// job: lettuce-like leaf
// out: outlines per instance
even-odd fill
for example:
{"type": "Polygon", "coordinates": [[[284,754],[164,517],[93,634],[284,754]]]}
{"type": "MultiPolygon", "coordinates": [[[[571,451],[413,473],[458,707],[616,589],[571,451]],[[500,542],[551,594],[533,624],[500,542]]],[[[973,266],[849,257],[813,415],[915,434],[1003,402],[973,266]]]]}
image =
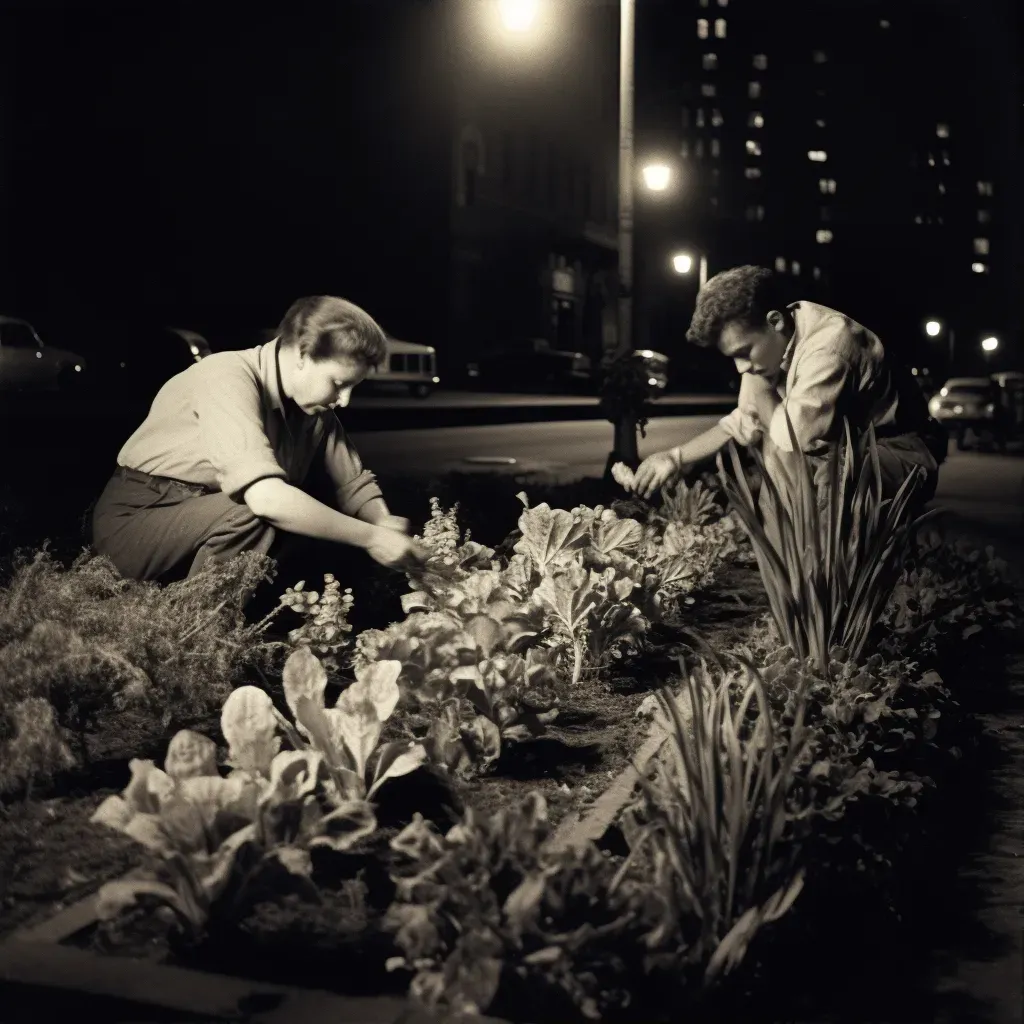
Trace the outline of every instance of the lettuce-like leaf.
{"type": "Polygon", "coordinates": [[[229,764],[239,770],[257,773],[266,776],[274,759],[280,748],[280,738],[276,735],[277,719],[271,698],[262,690],[253,686],[242,686],[231,692],[223,705],[221,715],[221,729],[229,747],[229,764]]]}

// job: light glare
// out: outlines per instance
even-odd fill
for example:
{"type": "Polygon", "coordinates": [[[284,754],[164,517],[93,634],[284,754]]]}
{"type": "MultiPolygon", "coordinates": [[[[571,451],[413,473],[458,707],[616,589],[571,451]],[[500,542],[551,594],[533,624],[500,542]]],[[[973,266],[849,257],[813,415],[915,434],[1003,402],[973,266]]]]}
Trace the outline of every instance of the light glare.
{"type": "Polygon", "coordinates": [[[535,23],[538,11],[538,0],[499,0],[499,8],[503,25],[508,31],[520,33],[529,31],[535,23]]]}
{"type": "Polygon", "coordinates": [[[982,340],[982,349],[987,352],[995,351],[999,347],[999,342],[997,338],[993,336],[991,336],[982,340]]]}
{"type": "Polygon", "coordinates": [[[925,328],[927,335],[931,337],[935,337],[939,335],[941,331],[941,323],[935,320],[931,320],[926,323],[925,328]]]}
{"type": "Polygon", "coordinates": [[[649,164],[643,167],[642,174],[646,187],[652,191],[663,191],[668,187],[671,176],[671,170],[666,164],[649,164]]]}
{"type": "Polygon", "coordinates": [[[672,261],[675,272],[681,274],[687,274],[691,272],[693,264],[693,257],[685,253],[675,254],[672,261]]]}

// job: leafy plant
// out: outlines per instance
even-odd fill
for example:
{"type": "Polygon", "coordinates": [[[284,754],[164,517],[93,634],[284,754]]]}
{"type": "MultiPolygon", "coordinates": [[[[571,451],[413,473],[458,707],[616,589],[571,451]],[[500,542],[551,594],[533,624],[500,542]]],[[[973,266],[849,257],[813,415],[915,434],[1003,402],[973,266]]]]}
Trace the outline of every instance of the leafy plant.
{"type": "Polygon", "coordinates": [[[832,646],[842,646],[857,660],[876,621],[891,598],[914,532],[933,512],[910,521],[909,506],[920,479],[915,469],[892,500],[882,500],[882,481],[873,427],[856,448],[846,421],[844,444],[832,446],[826,464],[822,491],[817,490],[809,457],[802,452],[791,423],[787,420],[793,447],[793,470],[780,469],[777,479],[766,471],[761,453],[754,453],[763,477],[762,506],[752,496],[740,466],[735,445],[729,442],[734,475],[730,478],[719,455],[719,472],[730,501],[753,545],[773,616],[783,639],[802,660],[812,656],[819,671],[826,671],[832,646]]]}
{"type": "Polygon", "coordinates": [[[406,968],[415,972],[410,992],[419,1003],[457,1013],[480,1013],[492,1006],[503,988],[529,992],[529,1005],[561,995],[587,1017],[597,1019],[628,1001],[623,979],[642,977],[644,920],[649,916],[645,889],[638,879],[621,877],[617,864],[590,844],[581,849],[552,848],[546,803],[534,792],[517,805],[485,816],[468,809],[462,822],[443,836],[419,817],[391,842],[395,857],[392,874],[397,896],[387,916],[403,955],[389,960],[388,969],[406,968]]]}
{"type": "Polygon", "coordinates": [[[628,864],[641,858],[659,896],[660,919],[646,940],[649,947],[673,955],[684,949],[683,966],[703,966],[705,981],[714,981],[739,965],[760,927],[784,916],[803,887],[804,872],[797,862],[799,846],[790,824],[803,810],[795,802],[794,774],[809,741],[801,692],[794,694],[796,712],[781,753],[764,681],[750,665],[737,707],[732,706],[733,676],[727,675],[715,686],[703,665],[701,674],[686,674],[686,687],[677,698],[667,687],[661,691],[662,719],[669,738],[667,754],[655,758],[651,778],[641,777],[642,797],[622,818],[631,850],[628,864]]]}
{"type": "Polygon", "coordinates": [[[319,658],[329,675],[336,675],[341,668],[340,659],[350,642],[349,638],[352,628],[348,621],[348,615],[354,603],[351,587],[342,592],[333,574],[324,574],[324,588],[322,593],[305,590],[305,581],[301,581],[294,586],[287,588],[280,600],[280,606],[290,608],[302,616],[305,622],[288,633],[289,642],[296,647],[306,647],[319,658]]]}

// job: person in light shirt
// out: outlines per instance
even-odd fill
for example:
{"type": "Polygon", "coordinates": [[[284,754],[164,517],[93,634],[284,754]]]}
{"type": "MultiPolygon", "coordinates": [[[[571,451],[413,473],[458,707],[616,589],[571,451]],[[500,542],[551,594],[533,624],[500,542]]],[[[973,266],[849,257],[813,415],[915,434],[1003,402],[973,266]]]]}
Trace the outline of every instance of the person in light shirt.
{"type": "MultiPolygon", "coordinates": [[[[770,473],[783,461],[793,459],[793,447],[786,420],[787,413],[801,451],[813,457],[823,456],[842,438],[846,417],[855,436],[875,424],[884,498],[892,498],[916,466],[924,468],[924,480],[918,485],[917,502],[924,503],[934,496],[939,468],[922,435],[928,417],[925,400],[905,366],[888,352],[876,334],[842,313],[810,301],[785,302],[781,280],[766,267],[742,266],[715,275],[700,291],[686,339],[705,348],[714,346],[734,361],[741,378],[737,408],[704,433],[686,443],[646,457],[636,472],[631,489],[645,499],[690,471],[693,466],[717,454],[731,439],[743,446],[760,444],[770,473]]],[[[819,480],[826,460],[815,458],[819,480]]]]}
{"type": "Polygon", "coordinates": [[[347,407],[352,391],[386,355],[385,333],[362,308],[333,296],[313,296],[295,301],[286,314],[275,339],[257,348],[211,354],[164,383],[144,421],[121,448],[115,470],[92,513],[93,546],[127,578],[165,582],[194,575],[209,561],[222,561],[246,551],[293,558],[313,541],[328,542],[323,569],[330,571],[331,544],[363,549],[381,565],[397,568],[425,560],[423,547],[408,536],[408,521],[392,515],[373,474],[364,467],[334,411],[347,407]]]}

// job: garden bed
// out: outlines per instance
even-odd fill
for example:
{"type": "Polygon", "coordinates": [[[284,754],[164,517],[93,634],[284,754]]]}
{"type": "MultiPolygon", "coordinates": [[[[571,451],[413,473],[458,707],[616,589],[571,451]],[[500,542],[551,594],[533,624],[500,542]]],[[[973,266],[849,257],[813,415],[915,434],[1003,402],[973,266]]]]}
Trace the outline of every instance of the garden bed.
{"type": "MultiPolygon", "coordinates": [[[[72,898],[141,861],[131,851],[142,849],[118,831],[129,821],[127,804],[101,815],[113,828],[86,823],[101,797],[123,787],[128,766],[116,757],[57,784],[78,789],[41,802],[15,803],[0,822],[0,851],[19,858],[6,894],[0,936],[50,916],[49,943],[62,943],[68,955],[169,963],[272,987],[400,998],[412,989],[426,1003],[488,1009],[511,1021],[654,1020],[685,991],[687,1015],[694,1020],[877,1020],[849,963],[871,935],[870,972],[896,985],[900,952],[937,930],[956,908],[948,900],[937,914],[925,890],[950,892],[971,810],[978,810],[984,750],[970,712],[971,689],[982,654],[1000,672],[1008,608],[985,558],[933,553],[894,576],[865,648],[880,655],[844,665],[845,654],[833,652],[827,668],[793,656],[795,643],[767,625],[765,577],[751,563],[748,547],[730,550],[712,527],[657,528],[657,560],[644,572],[629,508],[606,518],[599,509],[550,514],[534,506],[506,546],[500,574],[486,568],[492,556],[452,534],[453,520],[437,511],[424,536],[446,567],[439,582],[414,581],[407,624],[365,623],[369,627],[352,651],[338,629],[345,621],[330,581],[314,596],[288,643],[297,648],[279,676],[269,669],[234,682],[260,682],[260,716],[250,686],[243,714],[191,726],[217,742],[195,739],[167,753],[167,771],[180,781],[212,775],[198,763],[242,765],[276,714],[289,765],[327,765],[289,783],[328,795],[354,839],[324,830],[295,838],[298,819],[271,842],[296,799],[280,791],[281,819],[256,818],[261,850],[286,848],[263,876],[254,869],[183,931],[181,912],[157,911],[147,898],[98,923],[86,910],[53,920],[55,885],[73,883],[72,898]],[[708,908],[721,898],[715,880],[732,870],[719,840],[699,831],[716,826],[680,810],[683,789],[705,773],[709,793],[725,794],[733,748],[723,747],[717,768],[718,727],[702,732],[701,684],[736,715],[734,766],[774,756],[783,767],[790,749],[809,742],[785,803],[778,840],[788,852],[727,915],[733,931],[698,924],[663,858],[640,852],[640,832],[663,815],[720,844],[718,873],[706,877],[708,908]],[[377,717],[378,760],[353,761],[332,748],[317,723],[325,715],[354,715],[361,699],[377,717]],[[757,911],[726,984],[701,988],[701,977],[731,943],[736,923],[757,911]],[[670,542],[703,567],[671,601],[650,603],[675,570],[664,559],[670,542]],[[762,675],[757,702],[737,663],[705,659],[743,651],[762,675]],[[800,740],[792,724],[793,694],[805,694],[812,729],[800,740]],[[684,777],[664,774],[691,746],[700,752],[684,777]],[[643,593],[614,590],[609,580],[644,577],[643,593]],[[517,587],[544,593],[543,601],[512,606],[517,587]],[[771,718],[778,739],[764,746],[753,739],[771,718]],[[640,751],[654,756],[641,767],[640,791],[629,765],[640,751]],[[542,691],[558,682],[553,722],[542,691]],[[435,727],[449,713],[459,730],[438,733],[435,727]],[[800,891],[786,857],[800,856],[800,891]],[[372,823],[364,828],[363,799],[373,799],[372,823]],[[790,887],[774,923],[769,908],[790,887]],[[682,718],[675,731],[669,710],[675,700],[682,718]],[[66,848],[68,835],[98,836],[66,848]],[[385,780],[385,765],[411,760],[385,780]],[[446,616],[464,630],[454,642],[446,616]]],[[[909,1019],[922,991],[903,984],[904,1001],[892,996],[885,1020],[909,1019]]],[[[119,755],[151,756],[154,732],[140,749],[140,732],[119,755]]],[[[749,801],[751,822],[779,812],[749,801]]],[[[382,586],[379,607],[391,606],[395,595],[382,586]]]]}

